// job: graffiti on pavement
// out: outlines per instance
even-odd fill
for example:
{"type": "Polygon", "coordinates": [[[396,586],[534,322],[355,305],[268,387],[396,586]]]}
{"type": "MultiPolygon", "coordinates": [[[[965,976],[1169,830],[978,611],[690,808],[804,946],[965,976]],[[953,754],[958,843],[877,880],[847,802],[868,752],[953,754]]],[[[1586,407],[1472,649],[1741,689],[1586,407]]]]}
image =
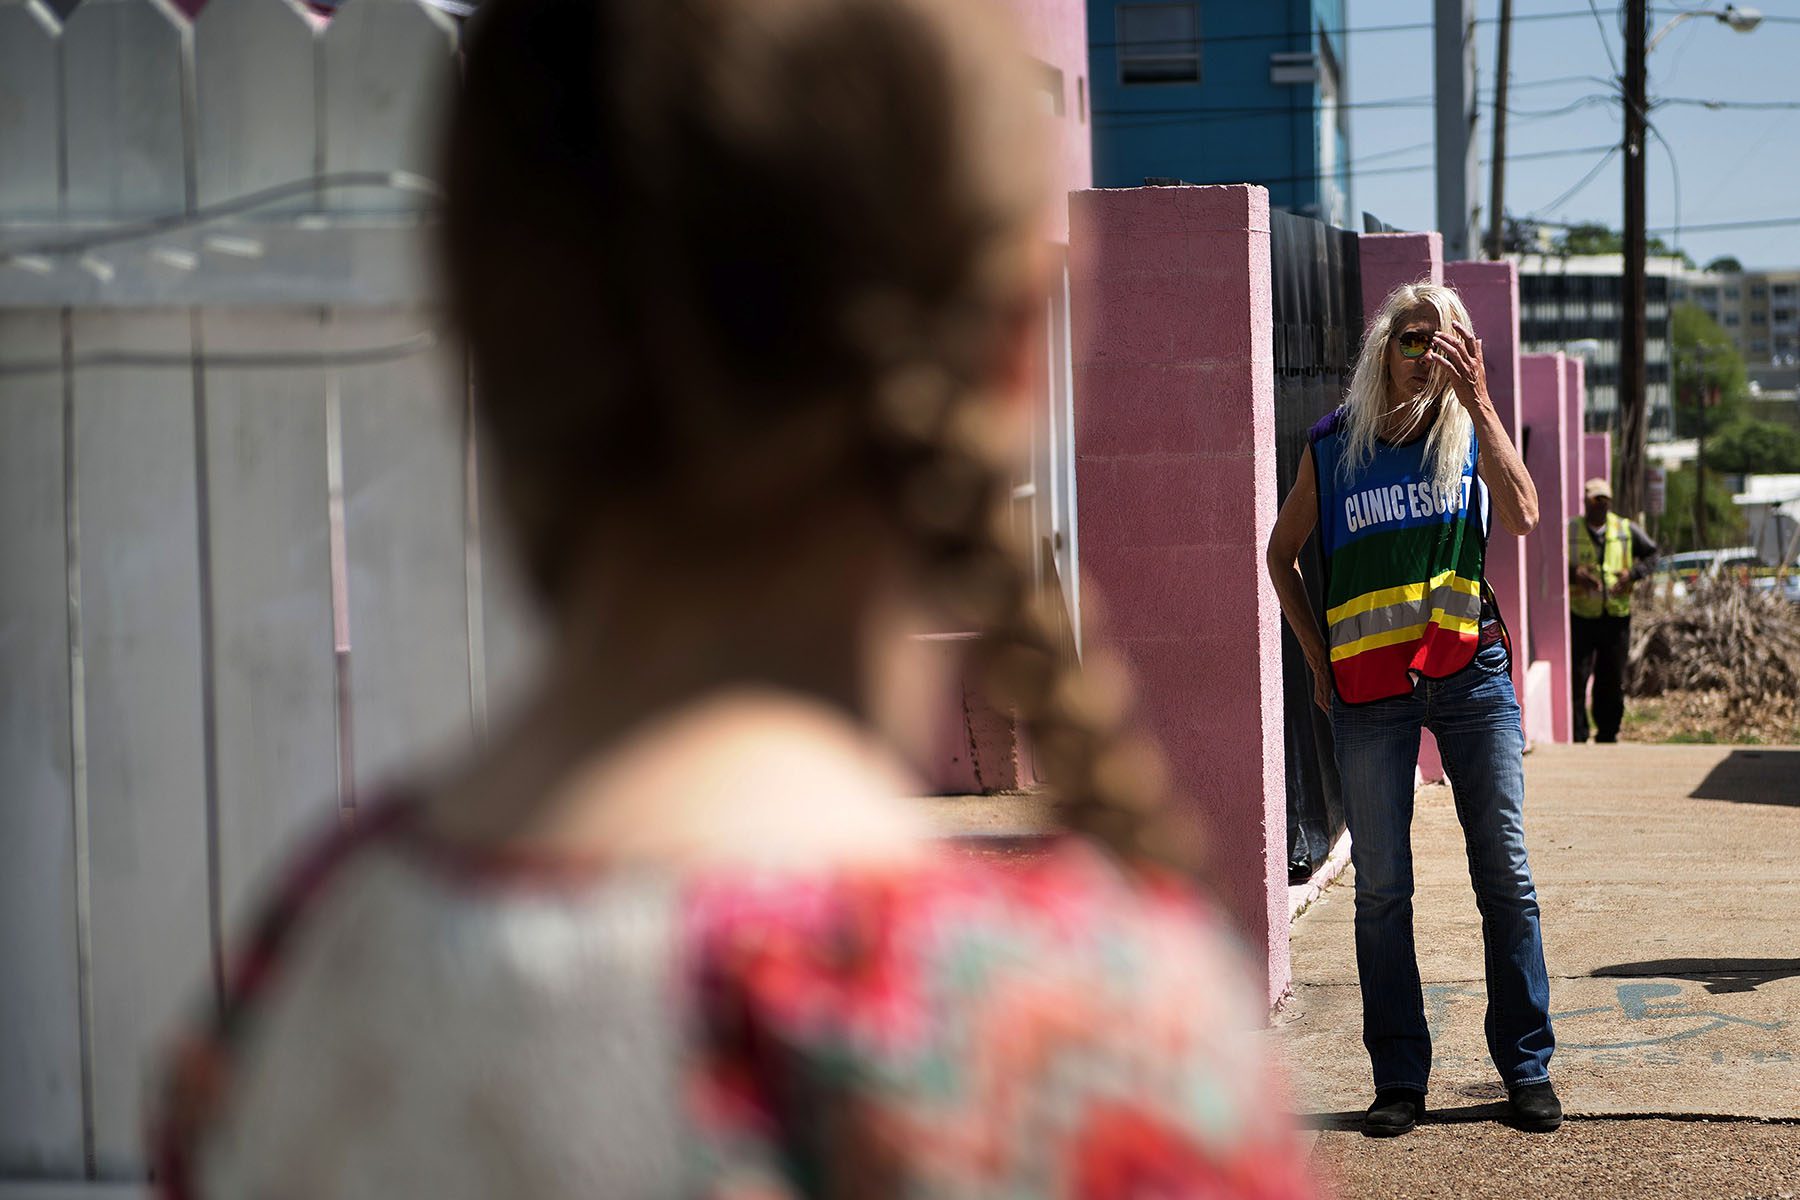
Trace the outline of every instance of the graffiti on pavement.
{"type": "MultiPolygon", "coordinates": [[[[1558,1052],[1580,1051],[1597,1053],[1596,1062],[1636,1062],[1675,1065],[1684,1058],[1669,1049],[1734,1026],[1774,1033],[1790,1024],[1785,1020],[1760,1021],[1706,1007],[1708,997],[1703,991],[1689,999],[1684,985],[1659,982],[1617,984],[1614,1003],[1552,1012],[1558,1052]]],[[[1426,986],[1424,993],[1428,1029],[1434,1042],[1441,1038],[1451,1009],[1471,1001],[1486,1002],[1484,992],[1455,984],[1426,986]]],[[[1793,1062],[1793,1057],[1787,1049],[1766,1048],[1747,1051],[1743,1056],[1753,1064],[1793,1062]]],[[[1726,1051],[1713,1049],[1710,1056],[1714,1063],[1723,1063],[1726,1051]]],[[[1440,1066],[1453,1066],[1452,1060],[1440,1059],[1440,1066]]]]}

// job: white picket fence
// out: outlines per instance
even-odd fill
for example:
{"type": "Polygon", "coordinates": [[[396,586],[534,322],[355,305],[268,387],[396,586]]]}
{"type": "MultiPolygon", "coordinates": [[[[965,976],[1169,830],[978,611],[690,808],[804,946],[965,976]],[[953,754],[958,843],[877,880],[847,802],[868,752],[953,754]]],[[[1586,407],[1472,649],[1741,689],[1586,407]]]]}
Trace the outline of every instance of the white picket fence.
{"type": "Polygon", "coordinates": [[[300,828],[325,824],[417,755],[464,740],[483,722],[490,678],[522,663],[527,635],[513,594],[482,550],[464,356],[442,336],[421,263],[438,131],[456,64],[457,30],[449,18],[412,0],[352,0],[326,25],[289,0],[213,0],[191,25],[155,0],[87,0],[61,26],[37,2],[0,5],[0,679],[0,1179],[141,1179],[141,1102],[153,1057],[173,1018],[207,1003],[223,930],[240,923],[274,852],[300,828]]]}
{"type": "MultiPolygon", "coordinates": [[[[157,0],[84,0],[61,25],[37,0],[0,0],[0,1104],[0,1183],[142,1180],[141,1105],[162,1039],[180,1015],[210,1003],[224,932],[241,923],[275,854],[300,830],[328,823],[409,763],[475,735],[530,662],[531,625],[484,516],[464,354],[444,337],[425,259],[438,130],[457,66],[454,22],[416,0],[349,0],[327,24],[289,0],[212,0],[191,24],[157,0]]],[[[1046,306],[1049,341],[1031,470],[1016,492],[1019,517],[1062,579],[1074,581],[1067,291],[1061,280],[1046,306]]]]}

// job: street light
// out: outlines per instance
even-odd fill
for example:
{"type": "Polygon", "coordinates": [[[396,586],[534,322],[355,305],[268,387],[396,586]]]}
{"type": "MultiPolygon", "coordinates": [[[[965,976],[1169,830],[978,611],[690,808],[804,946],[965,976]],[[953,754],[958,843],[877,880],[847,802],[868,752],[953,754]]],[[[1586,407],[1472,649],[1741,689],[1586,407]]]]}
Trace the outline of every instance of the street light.
{"type": "Polygon", "coordinates": [[[1722,10],[1698,9],[1683,12],[1671,19],[1650,41],[1646,49],[1646,53],[1654,50],[1659,42],[1676,26],[1693,17],[1711,16],[1737,32],[1750,32],[1760,24],[1763,18],[1761,11],[1754,8],[1740,8],[1729,4],[1722,10]]]}
{"type": "Polygon", "coordinates": [[[1695,16],[1711,16],[1740,34],[1757,28],[1763,15],[1754,8],[1695,9],[1679,13],[1647,41],[1648,0],[1626,0],[1624,107],[1624,266],[1619,381],[1619,407],[1621,440],[1620,509],[1629,515],[1643,511],[1647,430],[1645,375],[1646,308],[1645,133],[1647,118],[1647,54],[1677,25],[1695,16]]]}

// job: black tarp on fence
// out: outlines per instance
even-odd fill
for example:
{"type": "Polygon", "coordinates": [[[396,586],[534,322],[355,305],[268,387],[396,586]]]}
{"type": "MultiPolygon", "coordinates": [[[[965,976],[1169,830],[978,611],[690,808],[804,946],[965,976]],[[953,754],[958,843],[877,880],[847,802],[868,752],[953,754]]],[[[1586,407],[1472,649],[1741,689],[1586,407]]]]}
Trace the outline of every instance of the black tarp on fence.
{"type": "MultiPolygon", "coordinates": [[[[1338,405],[1347,388],[1364,326],[1357,234],[1276,209],[1271,219],[1278,496],[1285,497],[1295,478],[1310,426],[1338,405]]],[[[1324,858],[1343,827],[1342,803],[1328,717],[1314,705],[1312,676],[1298,645],[1284,623],[1282,633],[1289,862],[1290,879],[1305,878],[1324,858]]],[[[1316,616],[1323,617],[1322,572],[1315,535],[1302,552],[1301,565],[1316,616]]]]}

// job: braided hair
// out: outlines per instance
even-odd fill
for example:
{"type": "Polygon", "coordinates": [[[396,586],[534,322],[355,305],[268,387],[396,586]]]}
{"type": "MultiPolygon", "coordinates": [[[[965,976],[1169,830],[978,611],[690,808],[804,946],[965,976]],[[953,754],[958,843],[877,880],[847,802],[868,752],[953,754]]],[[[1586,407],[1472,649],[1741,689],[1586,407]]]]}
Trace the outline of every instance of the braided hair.
{"type": "Polygon", "coordinates": [[[466,67],[446,157],[446,257],[453,313],[471,343],[479,424],[526,571],[545,601],[555,606],[608,514],[654,511],[673,545],[758,544],[852,493],[873,499],[951,620],[982,632],[976,662],[993,693],[1016,705],[1067,824],[1137,863],[1191,860],[1167,812],[1162,764],[1151,744],[1129,732],[1125,673],[1093,648],[1078,671],[1003,520],[1013,454],[988,393],[1007,345],[1036,314],[1030,291],[1046,196],[1041,115],[1032,101],[1030,65],[993,13],[975,0],[488,0],[468,30],[466,67]]]}

